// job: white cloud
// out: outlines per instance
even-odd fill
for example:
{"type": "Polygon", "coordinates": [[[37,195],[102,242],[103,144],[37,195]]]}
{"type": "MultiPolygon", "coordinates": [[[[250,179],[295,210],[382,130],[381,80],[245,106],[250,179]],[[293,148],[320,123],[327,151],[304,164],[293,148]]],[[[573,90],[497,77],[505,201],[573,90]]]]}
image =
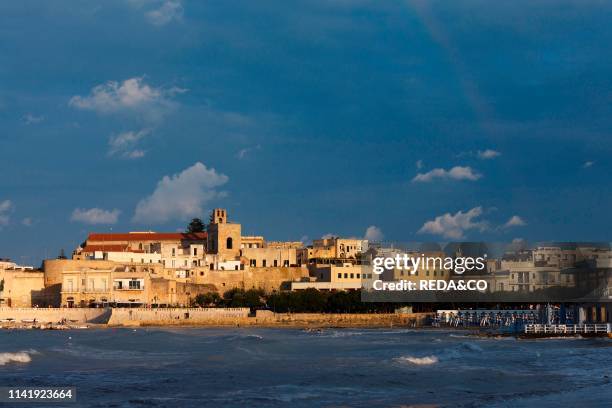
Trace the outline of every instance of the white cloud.
{"type": "Polygon", "coordinates": [[[584,168],[588,168],[592,167],[595,163],[594,161],[586,161],[583,165],[582,167],[584,168]]]}
{"type": "Polygon", "coordinates": [[[240,160],[244,159],[245,157],[253,151],[255,150],[259,150],[261,147],[260,145],[256,145],[258,146],[244,148],[237,152],[236,157],[240,160]]]}
{"type": "Polygon", "coordinates": [[[437,168],[430,171],[426,173],[419,173],[411,180],[414,182],[429,182],[435,179],[469,180],[474,181],[479,179],[483,176],[469,167],[456,166],[448,170],[441,168],[437,168]]]}
{"type": "Polygon", "coordinates": [[[178,93],[184,92],[184,89],[177,88],[165,89],[153,87],[144,83],[143,77],[133,77],[122,82],[110,81],[104,84],[95,86],[88,96],[74,96],[69,100],[69,105],[75,108],[85,110],[90,110],[101,114],[105,114],[128,111],[130,110],[135,111],[140,110],[149,112],[153,111],[156,116],[163,111],[169,109],[172,105],[171,97],[178,93]]]}
{"type": "Polygon", "coordinates": [[[364,237],[366,240],[375,242],[380,241],[384,238],[384,235],[381,229],[376,226],[372,226],[367,227],[364,237]]]}
{"type": "Polygon", "coordinates": [[[459,211],[453,215],[447,213],[436,217],[434,220],[428,221],[422,226],[418,232],[420,234],[426,234],[439,235],[449,239],[463,239],[465,231],[475,229],[482,231],[488,230],[488,223],[484,221],[475,220],[483,214],[483,210],[481,206],[470,209],[466,213],[459,211]]]}
{"type": "Polygon", "coordinates": [[[203,206],[213,199],[224,196],[224,192],[220,192],[215,189],[225,184],[229,179],[226,175],[216,172],[214,168],[208,169],[203,163],[197,162],[192,166],[175,175],[163,177],[158,183],[153,193],[149,196],[143,199],[137,204],[133,218],[133,222],[158,224],[173,220],[183,221],[190,218],[200,216],[205,212],[203,206]]]}
{"type": "Polygon", "coordinates": [[[320,238],[323,239],[328,239],[336,237],[338,235],[331,233],[327,233],[325,234],[320,238]]]}
{"type": "Polygon", "coordinates": [[[134,131],[123,132],[117,135],[114,135],[109,138],[109,145],[108,156],[118,156],[130,159],[135,159],[143,157],[147,153],[143,150],[135,148],[140,140],[147,136],[151,132],[147,128],[136,132],[134,131]]]}
{"type": "Polygon", "coordinates": [[[520,217],[521,216],[516,215],[514,215],[502,226],[505,228],[515,227],[524,226],[528,224],[520,217]]]}
{"type": "Polygon", "coordinates": [[[13,209],[13,205],[11,201],[9,200],[3,200],[5,201],[0,201],[0,228],[8,225],[10,221],[10,217],[9,214],[12,210],[13,209]]]}
{"type": "Polygon", "coordinates": [[[25,114],[22,119],[26,125],[35,124],[42,122],[44,120],[44,116],[36,116],[30,113],[25,114]]]}
{"type": "Polygon", "coordinates": [[[29,217],[25,217],[27,218],[23,218],[21,222],[23,226],[29,227],[33,225],[33,220],[29,217]]]}
{"type": "Polygon", "coordinates": [[[491,149],[487,149],[483,151],[478,150],[477,154],[478,158],[485,160],[492,159],[501,155],[501,153],[497,151],[491,149]]]}
{"type": "Polygon", "coordinates": [[[148,21],[152,24],[158,26],[162,26],[167,24],[173,21],[181,21],[183,16],[184,10],[182,5],[180,1],[176,0],[170,0],[168,1],[164,1],[159,8],[146,12],[145,15],[148,21]]]}
{"type": "Polygon", "coordinates": [[[415,164],[417,169],[419,169],[423,168],[423,160],[417,160],[415,164]]]}
{"type": "Polygon", "coordinates": [[[118,220],[120,214],[120,210],[114,209],[110,211],[98,208],[85,209],[77,208],[72,212],[70,220],[74,222],[79,222],[92,225],[99,224],[116,224],[118,220]]]}

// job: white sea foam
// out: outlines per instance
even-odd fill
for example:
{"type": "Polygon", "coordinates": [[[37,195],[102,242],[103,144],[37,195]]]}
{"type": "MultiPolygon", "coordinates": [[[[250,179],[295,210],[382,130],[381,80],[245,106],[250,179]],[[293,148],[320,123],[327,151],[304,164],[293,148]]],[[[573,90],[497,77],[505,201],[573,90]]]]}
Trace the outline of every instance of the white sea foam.
{"type": "Polygon", "coordinates": [[[0,353],[0,367],[10,363],[27,363],[31,362],[31,358],[30,354],[34,354],[34,351],[27,352],[23,351],[18,352],[10,353],[0,353]]]}
{"type": "Polygon", "coordinates": [[[433,355],[431,356],[420,357],[406,356],[400,357],[397,359],[401,362],[405,362],[420,366],[431,365],[438,363],[439,361],[438,357],[437,357],[433,355]]]}

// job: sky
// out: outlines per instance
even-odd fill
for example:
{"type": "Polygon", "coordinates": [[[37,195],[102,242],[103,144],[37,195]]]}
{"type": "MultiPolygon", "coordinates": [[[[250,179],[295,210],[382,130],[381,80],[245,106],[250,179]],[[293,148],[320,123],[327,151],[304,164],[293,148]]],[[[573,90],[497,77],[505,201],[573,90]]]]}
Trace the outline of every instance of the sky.
{"type": "Polygon", "coordinates": [[[599,1],[520,1],[496,3],[485,1],[235,1],[207,2],[182,0],[44,1],[0,2],[0,256],[31,265],[64,249],[68,254],[93,231],[178,231],[193,217],[207,218],[211,207],[227,207],[230,220],[242,223],[244,235],[262,235],[271,240],[309,240],[330,234],[392,241],[511,240],[610,241],[612,195],[610,179],[612,172],[612,52],[612,3],[599,1]]]}

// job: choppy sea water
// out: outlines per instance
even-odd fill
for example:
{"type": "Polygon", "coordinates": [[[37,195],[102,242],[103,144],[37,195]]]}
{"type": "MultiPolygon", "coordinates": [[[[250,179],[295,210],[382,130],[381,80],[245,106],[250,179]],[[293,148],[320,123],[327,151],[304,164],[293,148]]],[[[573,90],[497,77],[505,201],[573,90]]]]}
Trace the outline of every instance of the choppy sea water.
{"type": "Polygon", "coordinates": [[[105,329],[66,331],[0,331],[0,386],[73,386],[77,388],[77,402],[63,405],[69,407],[202,407],[349,406],[353,407],[406,406],[514,407],[609,406],[612,399],[612,341],[607,339],[519,340],[512,338],[488,339],[466,336],[463,332],[391,329],[329,329],[317,334],[294,329],[178,329],[140,328],[136,329],[105,329]]]}

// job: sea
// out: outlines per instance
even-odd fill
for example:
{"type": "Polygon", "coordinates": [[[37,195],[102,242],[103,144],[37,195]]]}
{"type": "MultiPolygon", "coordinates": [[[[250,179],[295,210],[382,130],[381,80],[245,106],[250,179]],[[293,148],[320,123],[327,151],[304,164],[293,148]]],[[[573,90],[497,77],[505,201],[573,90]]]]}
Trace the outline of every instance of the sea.
{"type": "Polygon", "coordinates": [[[307,331],[298,329],[122,328],[118,329],[88,329],[65,331],[0,331],[0,387],[76,387],[76,401],[64,403],[27,402],[3,406],[104,407],[455,407],[612,407],[612,340],[579,338],[524,340],[511,337],[489,338],[475,337],[464,331],[393,329],[327,329],[320,331],[307,331]]]}

